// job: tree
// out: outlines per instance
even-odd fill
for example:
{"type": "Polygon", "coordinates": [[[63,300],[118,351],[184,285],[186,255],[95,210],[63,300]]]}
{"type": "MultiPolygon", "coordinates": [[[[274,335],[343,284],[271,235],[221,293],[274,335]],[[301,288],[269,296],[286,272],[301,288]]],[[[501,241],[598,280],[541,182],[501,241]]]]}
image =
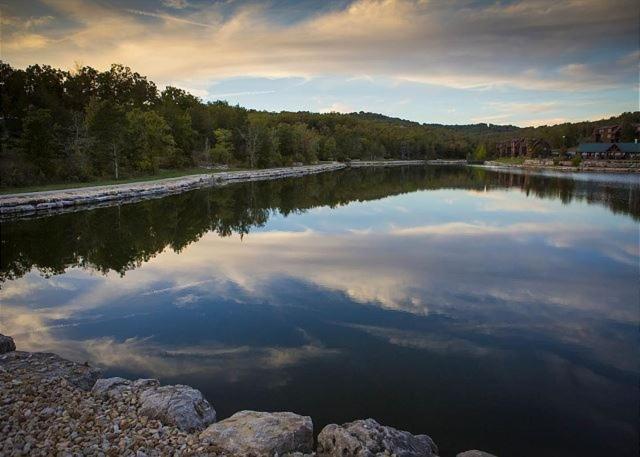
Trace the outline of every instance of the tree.
{"type": "Polygon", "coordinates": [[[332,137],[325,137],[321,142],[320,151],[319,155],[321,160],[334,160],[336,156],[337,149],[336,140],[332,137]]]}
{"type": "Polygon", "coordinates": [[[64,82],[64,89],[66,97],[65,104],[72,110],[76,112],[81,111],[85,108],[93,97],[97,96],[98,88],[98,71],[90,67],[80,67],[76,66],[74,70],[68,74],[64,82]]]}
{"type": "Polygon", "coordinates": [[[50,110],[44,109],[35,109],[27,112],[23,122],[23,130],[21,140],[21,147],[28,160],[36,166],[37,170],[45,180],[51,180],[56,171],[56,161],[60,156],[60,144],[57,138],[56,133],[58,129],[53,120],[50,110]]]}
{"type": "Polygon", "coordinates": [[[155,104],[158,98],[157,93],[157,88],[153,82],[148,81],[146,77],[142,76],[136,72],[132,72],[130,68],[120,64],[112,64],[110,70],[98,74],[97,79],[98,86],[97,89],[98,96],[103,100],[110,100],[120,105],[130,107],[136,107],[149,106],[155,104]]]}
{"type": "Polygon", "coordinates": [[[86,112],[86,119],[88,130],[93,141],[93,162],[94,168],[99,174],[106,173],[111,163],[115,180],[119,179],[121,166],[120,159],[121,150],[123,145],[127,122],[126,114],[123,108],[111,100],[101,100],[93,97],[88,106],[86,112]]]}
{"type": "Polygon", "coordinates": [[[227,164],[231,162],[233,154],[232,131],[225,129],[216,129],[214,133],[216,142],[211,152],[211,157],[213,162],[227,164]]]}
{"type": "Polygon", "coordinates": [[[637,124],[635,124],[625,119],[622,123],[621,128],[621,142],[634,142],[639,137],[638,133],[638,128],[637,124]]]}
{"type": "Polygon", "coordinates": [[[127,113],[126,141],[128,157],[134,168],[139,171],[157,173],[159,168],[170,166],[173,162],[175,150],[175,143],[171,134],[171,130],[164,118],[154,111],[146,111],[136,108],[127,113]]]}
{"type": "Polygon", "coordinates": [[[92,172],[88,157],[91,140],[88,133],[87,124],[84,113],[75,111],[71,113],[71,121],[69,125],[66,146],[66,178],[74,180],[89,178],[92,172]]]}
{"type": "Polygon", "coordinates": [[[262,127],[258,122],[250,122],[245,130],[240,132],[244,142],[247,163],[251,169],[257,165],[257,156],[259,143],[259,139],[262,127]]]}
{"type": "Polygon", "coordinates": [[[487,152],[486,147],[484,144],[479,144],[476,148],[474,152],[474,160],[480,161],[484,161],[485,160],[487,156],[487,152]]]}
{"type": "Polygon", "coordinates": [[[277,166],[282,164],[282,156],[279,149],[279,140],[277,128],[264,126],[260,131],[258,154],[258,166],[263,167],[277,166]]]}

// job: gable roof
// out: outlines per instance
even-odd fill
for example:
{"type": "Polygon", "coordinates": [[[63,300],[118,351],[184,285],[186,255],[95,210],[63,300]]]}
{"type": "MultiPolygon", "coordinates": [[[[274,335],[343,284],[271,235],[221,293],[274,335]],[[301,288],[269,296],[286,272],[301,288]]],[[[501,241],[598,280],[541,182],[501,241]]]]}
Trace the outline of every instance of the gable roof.
{"type": "Polygon", "coordinates": [[[616,131],[621,130],[621,125],[617,124],[615,125],[611,125],[596,127],[594,129],[595,132],[602,131],[611,130],[616,131]]]}
{"type": "Polygon", "coordinates": [[[617,143],[618,146],[621,151],[625,153],[640,153],[640,143],[634,143],[629,142],[625,143],[617,143]]]}
{"type": "Polygon", "coordinates": [[[614,144],[610,143],[581,143],[578,148],[578,151],[582,153],[600,153],[605,152],[614,144]]]}

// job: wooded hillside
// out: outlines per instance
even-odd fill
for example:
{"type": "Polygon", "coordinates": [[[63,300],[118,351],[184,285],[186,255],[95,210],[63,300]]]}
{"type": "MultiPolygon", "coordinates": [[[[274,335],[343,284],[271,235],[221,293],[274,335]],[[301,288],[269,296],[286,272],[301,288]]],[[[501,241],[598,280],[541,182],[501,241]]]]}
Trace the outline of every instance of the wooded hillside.
{"type": "Polygon", "coordinates": [[[23,70],[12,68],[8,63],[0,62],[1,114],[0,186],[8,187],[47,183],[84,181],[101,178],[121,178],[154,173],[166,168],[177,169],[216,164],[249,167],[266,167],[314,162],[319,160],[464,158],[482,144],[491,156],[496,141],[516,136],[543,137],[555,148],[571,146],[590,136],[595,125],[640,122],[640,112],[625,113],[618,117],[595,122],[585,122],[533,128],[480,124],[452,126],[420,123],[369,113],[258,112],[221,101],[204,101],[178,88],[170,87],[160,91],[152,81],[124,66],[115,64],[104,73],[86,66],[68,72],[43,65],[32,65],[23,70]]]}

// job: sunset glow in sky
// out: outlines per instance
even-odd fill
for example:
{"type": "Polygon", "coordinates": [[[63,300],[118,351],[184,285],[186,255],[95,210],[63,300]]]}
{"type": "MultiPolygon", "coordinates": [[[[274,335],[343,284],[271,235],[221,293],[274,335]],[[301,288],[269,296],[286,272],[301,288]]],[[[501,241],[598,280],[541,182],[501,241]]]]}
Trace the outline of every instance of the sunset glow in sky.
{"type": "Polygon", "coordinates": [[[4,0],[1,4],[1,59],[20,69],[34,62],[71,70],[76,63],[105,69],[112,63],[122,63],[154,80],[160,87],[173,84],[207,100],[223,99],[250,108],[271,110],[372,111],[422,122],[536,125],[602,118],[639,108],[640,4],[637,0],[518,0],[511,1],[427,0],[232,1],[167,0],[4,0]]]}

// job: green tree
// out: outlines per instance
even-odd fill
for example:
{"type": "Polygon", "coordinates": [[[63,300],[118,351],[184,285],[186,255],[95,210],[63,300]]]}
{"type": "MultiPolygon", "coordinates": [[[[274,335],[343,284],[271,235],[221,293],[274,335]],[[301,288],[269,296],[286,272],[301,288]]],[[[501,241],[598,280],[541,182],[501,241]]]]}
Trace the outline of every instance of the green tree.
{"type": "Polygon", "coordinates": [[[146,111],[136,108],[127,113],[126,117],[127,121],[126,136],[127,151],[131,162],[136,170],[147,172],[157,173],[159,168],[169,166],[173,163],[175,151],[175,143],[171,134],[171,130],[164,118],[154,111],[146,111]]]}
{"type": "Polygon", "coordinates": [[[482,143],[477,146],[474,152],[474,160],[481,161],[485,160],[487,156],[487,152],[485,144],[482,143]]]}
{"type": "Polygon", "coordinates": [[[319,155],[321,160],[334,160],[336,157],[337,147],[336,142],[334,138],[330,136],[331,137],[325,137],[321,142],[320,152],[319,155]]]}
{"type": "Polygon", "coordinates": [[[121,156],[127,124],[126,114],[123,108],[111,100],[100,100],[93,97],[88,106],[86,112],[86,122],[89,133],[93,141],[92,158],[94,169],[98,174],[107,174],[110,167],[116,180],[120,178],[121,156]]]}
{"type": "Polygon", "coordinates": [[[233,152],[232,131],[225,129],[216,129],[214,133],[215,135],[215,144],[211,151],[211,157],[214,163],[230,164],[233,156],[233,152]]]}
{"type": "Polygon", "coordinates": [[[130,68],[120,64],[113,64],[108,71],[97,74],[97,94],[103,100],[110,100],[120,105],[130,107],[136,107],[149,106],[155,104],[158,99],[157,89],[154,83],[147,80],[147,78],[131,70],[130,68]]]}
{"type": "Polygon", "coordinates": [[[268,167],[282,165],[283,160],[280,152],[278,132],[277,128],[273,127],[263,126],[260,132],[258,156],[258,165],[261,167],[268,167]]]}
{"type": "Polygon", "coordinates": [[[50,180],[56,176],[56,161],[60,156],[60,144],[56,136],[57,126],[53,120],[50,110],[44,109],[35,109],[29,110],[23,120],[23,130],[20,144],[24,153],[28,160],[36,166],[37,171],[44,180],[50,180]]]}
{"type": "Polygon", "coordinates": [[[76,180],[87,179],[91,176],[92,172],[89,155],[91,140],[88,133],[87,124],[84,112],[75,111],[71,113],[71,120],[68,127],[67,138],[65,147],[66,151],[66,162],[65,166],[66,174],[65,178],[71,180],[78,181],[76,180]]]}

